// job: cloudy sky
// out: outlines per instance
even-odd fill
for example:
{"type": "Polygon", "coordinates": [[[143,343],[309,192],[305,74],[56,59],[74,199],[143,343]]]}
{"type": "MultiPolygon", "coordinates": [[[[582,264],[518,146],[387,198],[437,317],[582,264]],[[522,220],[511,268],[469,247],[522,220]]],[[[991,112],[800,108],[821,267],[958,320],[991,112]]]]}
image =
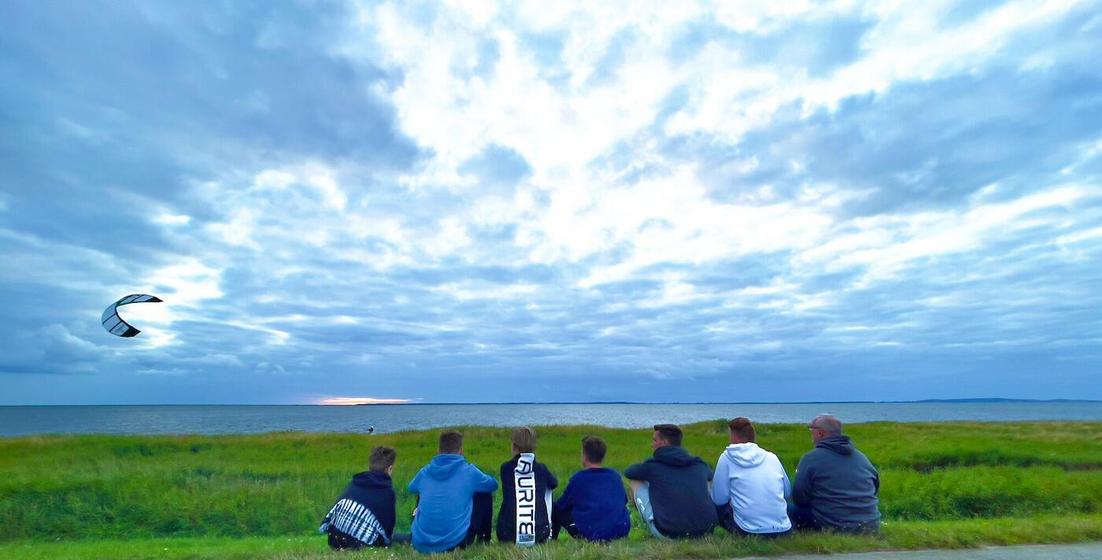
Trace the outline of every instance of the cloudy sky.
{"type": "Polygon", "coordinates": [[[422,401],[801,401],[977,397],[1102,398],[1102,1],[828,2],[518,2],[143,2],[0,2],[0,292],[0,404],[127,403],[309,403],[331,398],[390,398],[422,401]],[[134,339],[113,338],[99,324],[103,307],[128,293],[155,293],[166,303],[129,305],[121,314],[144,332],[134,339]]]}

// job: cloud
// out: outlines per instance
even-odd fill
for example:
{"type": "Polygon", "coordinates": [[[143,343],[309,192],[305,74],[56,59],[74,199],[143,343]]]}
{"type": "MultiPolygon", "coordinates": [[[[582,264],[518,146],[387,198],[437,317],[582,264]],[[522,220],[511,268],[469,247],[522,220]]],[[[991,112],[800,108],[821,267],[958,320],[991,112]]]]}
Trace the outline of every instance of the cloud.
{"type": "Polygon", "coordinates": [[[1092,58],[1100,37],[1096,2],[929,3],[914,7],[849,1],[664,5],[464,2],[433,7],[393,2],[325,5],[228,5],[195,12],[169,3],[84,5],[63,11],[35,3],[10,8],[13,32],[1,39],[10,63],[0,70],[0,118],[11,133],[0,139],[0,252],[11,265],[0,272],[6,304],[0,327],[3,390],[10,402],[86,402],[92,392],[123,402],[312,402],[335,395],[388,395],[395,399],[514,401],[517,380],[538,380],[545,398],[623,400],[626,386],[645,399],[806,400],[947,396],[946,378],[970,390],[1003,394],[1043,371],[1057,379],[1043,396],[1084,396],[1086,372],[1097,369],[1098,260],[1102,225],[1099,86],[1092,58]],[[102,332],[97,319],[104,305],[131,291],[159,294],[166,302],[124,310],[144,333],[126,342],[102,332]],[[78,372],[70,388],[48,394],[35,375],[78,372]]]}

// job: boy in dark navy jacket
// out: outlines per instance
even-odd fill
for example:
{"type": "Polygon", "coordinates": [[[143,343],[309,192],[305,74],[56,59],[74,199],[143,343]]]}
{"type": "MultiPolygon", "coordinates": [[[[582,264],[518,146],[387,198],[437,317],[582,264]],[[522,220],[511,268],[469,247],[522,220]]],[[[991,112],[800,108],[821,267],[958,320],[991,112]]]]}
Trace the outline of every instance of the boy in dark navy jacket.
{"type": "Polygon", "coordinates": [[[388,546],[394,541],[395,509],[395,496],[390,475],[393,471],[397,453],[392,447],[379,446],[372,449],[370,457],[370,470],[356,474],[346,489],[326,516],[318,531],[327,532],[329,546],[334,549],[355,549],[367,546],[388,546]]]}
{"type": "Polygon", "coordinates": [[[514,457],[500,466],[500,473],[503,496],[498,518],[496,534],[500,543],[515,543],[522,546],[529,546],[547,541],[550,536],[551,526],[552,490],[557,487],[557,480],[544,464],[534,461],[537,438],[535,431],[527,427],[514,429],[511,440],[514,457]]]}
{"type": "Polygon", "coordinates": [[[616,471],[602,466],[607,450],[607,445],[600,437],[588,436],[582,439],[582,454],[581,458],[583,469],[572,476],[564,492],[553,508],[553,529],[552,538],[556,538],[563,528],[574,538],[595,541],[609,541],[625,537],[630,529],[630,515],[626,507],[627,497],[620,474],[616,471]]]}

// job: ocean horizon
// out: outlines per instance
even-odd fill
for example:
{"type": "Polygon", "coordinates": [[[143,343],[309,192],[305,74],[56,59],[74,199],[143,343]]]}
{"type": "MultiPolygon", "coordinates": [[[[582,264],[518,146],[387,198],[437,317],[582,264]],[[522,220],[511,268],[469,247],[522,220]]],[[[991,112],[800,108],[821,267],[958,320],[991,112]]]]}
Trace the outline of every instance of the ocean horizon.
{"type": "Polygon", "coordinates": [[[450,426],[589,425],[616,428],[645,428],[657,423],[689,423],[745,416],[759,423],[802,423],[821,413],[833,413],[848,424],[881,421],[910,422],[977,421],[1102,421],[1102,401],[1076,400],[955,399],[897,402],[798,402],[776,403],[754,402],[699,403],[587,402],[525,403],[401,403],[341,406],[309,404],[273,405],[262,404],[62,405],[34,405],[0,406],[0,436],[9,437],[48,434],[236,434],[292,431],[358,433],[373,429],[378,433],[438,428],[450,426]]]}

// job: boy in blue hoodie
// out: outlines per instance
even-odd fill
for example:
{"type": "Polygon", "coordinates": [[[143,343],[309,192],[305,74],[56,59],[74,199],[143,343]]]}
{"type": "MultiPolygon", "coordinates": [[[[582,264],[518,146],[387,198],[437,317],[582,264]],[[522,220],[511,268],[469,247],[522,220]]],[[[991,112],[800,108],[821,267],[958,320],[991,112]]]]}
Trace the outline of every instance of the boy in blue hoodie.
{"type": "Polygon", "coordinates": [[[552,538],[556,540],[561,529],[565,529],[572,538],[599,542],[615,540],[627,536],[630,529],[630,515],[626,507],[627,497],[620,474],[613,469],[603,467],[602,463],[607,451],[607,445],[600,437],[586,436],[582,441],[582,451],[581,460],[583,469],[573,475],[559,500],[554,504],[552,538]]]}
{"type": "Polygon", "coordinates": [[[484,473],[465,459],[462,446],[463,435],[455,431],[445,431],[440,435],[438,453],[429,464],[422,468],[410,483],[408,488],[411,493],[418,495],[419,500],[412,527],[412,544],[415,549],[423,553],[445,552],[471,544],[477,539],[489,541],[492,516],[492,494],[497,488],[497,481],[484,473]]]}
{"type": "Polygon", "coordinates": [[[319,532],[328,533],[328,544],[333,550],[356,549],[366,546],[387,546],[396,541],[408,540],[409,535],[394,535],[395,516],[395,495],[392,485],[391,476],[396,458],[396,451],[391,447],[379,446],[372,449],[370,457],[370,470],[356,474],[321,524],[319,532]]]}

